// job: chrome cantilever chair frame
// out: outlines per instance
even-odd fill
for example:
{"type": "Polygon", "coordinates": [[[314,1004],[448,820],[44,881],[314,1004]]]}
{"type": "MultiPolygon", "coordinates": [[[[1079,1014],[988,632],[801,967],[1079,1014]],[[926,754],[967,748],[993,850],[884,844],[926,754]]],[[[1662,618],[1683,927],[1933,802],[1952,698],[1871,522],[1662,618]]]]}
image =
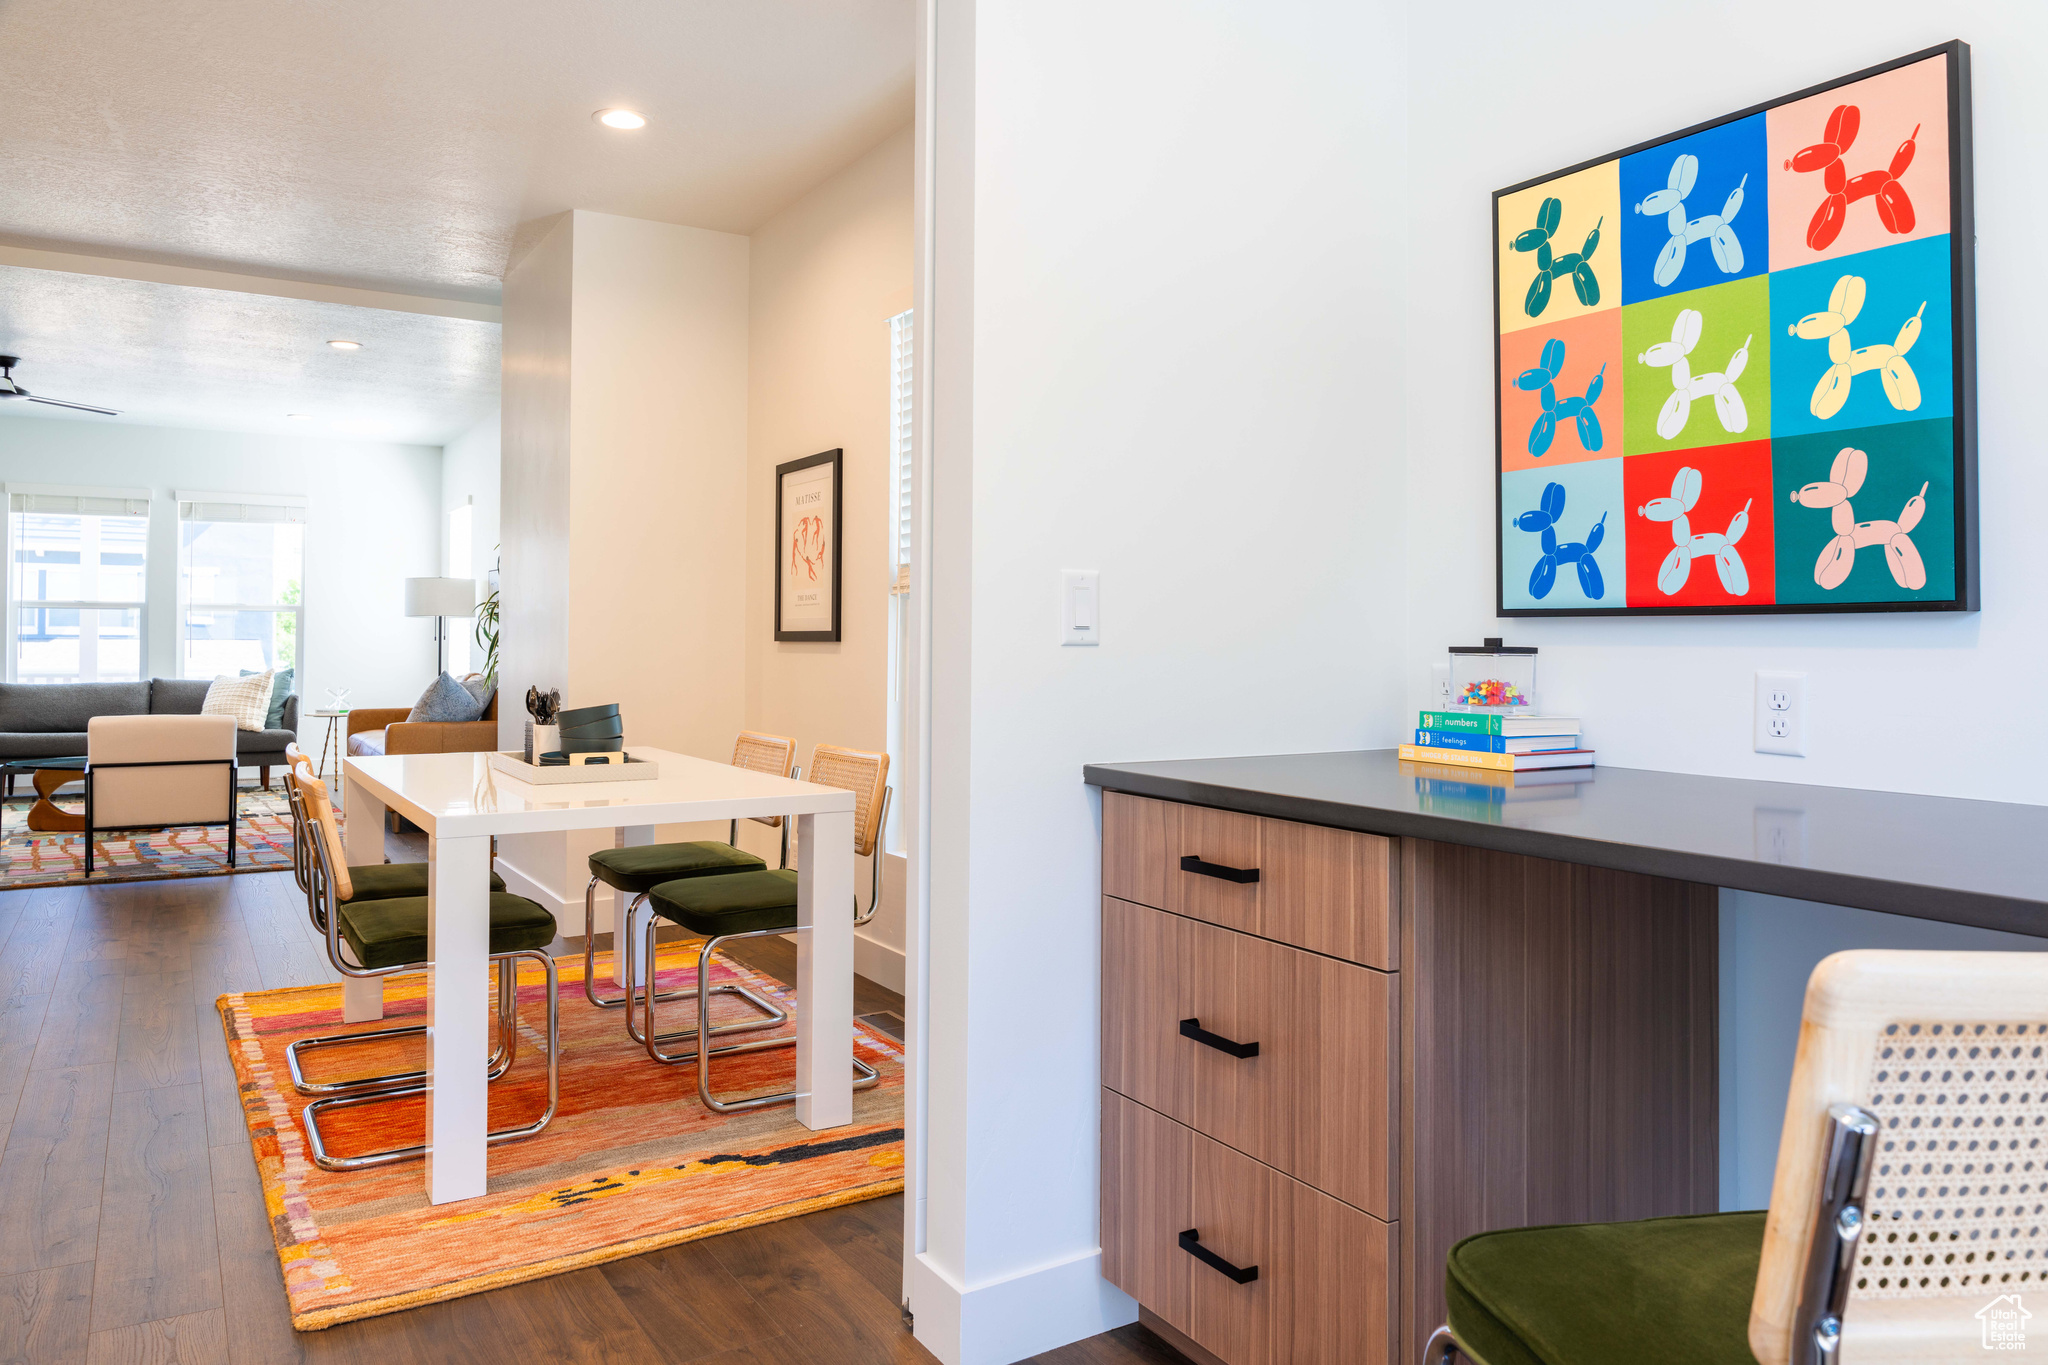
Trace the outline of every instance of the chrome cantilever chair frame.
{"type": "MultiPolygon", "coordinates": [[[[593,1006],[606,1009],[628,1008],[634,997],[629,983],[627,992],[616,998],[607,999],[597,995],[595,987],[595,930],[594,893],[601,879],[594,874],[586,884],[583,992],[593,1006]]],[[[775,817],[781,829],[780,868],[788,868],[789,817],[775,817]]],[[[630,903],[616,918],[629,926],[633,914],[645,901],[647,893],[641,892],[630,903]]],[[[757,1006],[777,1015],[776,1022],[780,1024],[786,1016],[758,996],[750,996],[757,1006]]],[[[657,995],[662,1000],[688,998],[694,993],[679,988],[657,995]]],[[[643,1041],[629,1008],[627,1019],[628,1031],[636,1042],[643,1041]]],[[[730,821],[728,843],[737,848],[738,817],[730,821]]],[[[799,766],[791,769],[789,776],[794,780],[801,779],[803,769],[799,766]]],[[[669,1037],[695,1036],[693,1030],[669,1037]]],[[[620,931],[615,924],[614,941],[616,947],[620,931]]]]}
{"type": "MultiPolygon", "coordinates": [[[[795,1090],[730,1101],[721,1100],[711,1092],[709,1067],[712,1056],[793,1045],[794,1037],[783,1039],[768,1039],[732,1045],[723,1049],[699,1048],[696,1055],[696,1077],[699,1101],[715,1114],[741,1112],[795,1100],[795,1090]]],[[[864,838],[857,829],[855,849],[857,854],[861,842],[868,842],[871,865],[870,903],[866,912],[860,910],[857,893],[852,907],[856,926],[872,920],[879,906],[887,820],[893,789],[883,785],[871,831],[864,838]]],[[[699,950],[698,981],[709,980],[714,952],[727,941],[790,932],[786,929],[768,929],[706,938],[699,950]]],[[[851,1059],[856,1076],[852,1089],[857,1091],[873,1087],[879,1080],[879,1072],[856,1056],[851,1059]]],[[[710,1028],[708,997],[699,995],[698,1030],[701,1035],[710,1028]]],[[[887,755],[881,755],[876,783],[887,779],[887,755]]],[[[652,926],[650,922],[649,936],[651,961],[652,926]]],[[[820,766],[814,753],[814,768],[820,766]]]]}
{"type": "MultiPolygon", "coordinates": [[[[755,993],[737,985],[713,986],[712,995],[731,993],[744,998],[771,1017],[712,1027],[708,1026],[708,1004],[699,1010],[697,1025],[667,1033],[655,1033],[653,1006],[647,1006],[648,1025],[644,1032],[636,1025],[633,1011],[628,1009],[627,1028],[634,1040],[644,1046],[653,1060],[670,1065],[683,1064],[699,1056],[697,1050],[669,1054],[658,1045],[703,1036],[708,1027],[710,1036],[760,1031],[778,1026],[789,1018],[784,1010],[755,993]]],[[[885,827],[892,789],[883,788],[876,843],[871,859],[871,888],[868,909],[862,913],[856,891],[853,905],[855,926],[869,923],[878,908],[882,877],[883,853],[879,830],[885,827]]],[[[736,1044],[711,1050],[713,1056],[792,1045],[794,1038],[736,1044]]],[[[653,964],[655,938],[659,925],[659,919],[651,916],[646,927],[646,962],[653,964]]],[[[714,946],[727,940],[789,933],[790,929],[774,929],[722,936],[710,941],[714,946]]],[[[634,960],[627,961],[629,998],[639,993],[634,960]]],[[[655,996],[659,999],[696,996],[695,989],[678,989],[655,996]]],[[[698,982],[709,979],[706,950],[700,950],[698,982]]],[[[855,1066],[867,1070],[856,1058],[855,1066]]]]}
{"type": "MultiPolygon", "coordinates": [[[[542,949],[491,955],[499,970],[499,1016],[510,1024],[502,1029],[501,1046],[506,1062],[488,1075],[493,1080],[505,1072],[516,1053],[516,959],[529,958],[543,966],[547,990],[547,1105],[538,1119],[527,1125],[488,1132],[487,1143],[494,1144],[535,1136],[550,1123],[558,1108],[560,1047],[558,973],[552,958],[542,949]]],[[[401,1073],[422,1078],[418,1083],[386,1086],[314,1100],[301,1111],[314,1164],[326,1170],[356,1170],[420,1158],[427,1153],[423,1144],[340,1158],[329,1153],[318,1122],[324,1112],[424,1094],[432,1088],[422,1073],[401,1073]]],[[[377,978],[425,969],[429,963],[409,963],[374,969],[351,965],[342,949],[335,874],[325,836],[311,841],[314,894],[319,900],[330,962],[343,976],[377,978]]],[[[327,1045],[424,1033],[424,1028],[414,1027],[300,1041],[327,1045]]]]}
{"type": "MultiPolygon", "coordinates": [[[[424,1084],[428,1075],[423,1071],[412,1071],[326,1082],[308,1080],[302,1060],[306,1052],[364,1042],[426,1035],[425,1026],[403,1026],[380,1030],[296,1039],[286,1050],[287,1067],[295,1090],[303,1096],[320,1097],[367,1093],[424,1084]]],[[[311,766],[302,755],[286,765],[284,788],[293,827],[294,878],[307,896],[309,918],[317,931],[325,938],[326,920],[316,890],[310,822],[298,784],[299,768],[311,766]]],[[[487,1080],[496,1080],[515,1062],[517,1048],[516,977],[510,964],[500,963],[498,983],[498,1041],[488,1061],[487,1080]]]]}

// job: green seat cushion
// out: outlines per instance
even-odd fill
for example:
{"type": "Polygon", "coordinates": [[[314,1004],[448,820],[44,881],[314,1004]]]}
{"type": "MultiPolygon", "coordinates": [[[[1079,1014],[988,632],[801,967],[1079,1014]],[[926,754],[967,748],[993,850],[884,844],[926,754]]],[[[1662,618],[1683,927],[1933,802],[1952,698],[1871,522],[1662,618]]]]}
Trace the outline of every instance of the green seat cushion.
{"type": "MultiPolygon", "coordinates": [[[[388,863],[379,865],[349,866],[349,877],[352,887],[351,901],[422,897],[428,894],[428,863],[388,863]]],[[[503,878],[494,872],[490,876],[492,892],[503,892],[506,888],[503,878]]]]}
{"type": "Polygon", "coordinates": [[[611,887],[633,894],[647,892],[665,882],[681,878],[759,870],[765,867],[764,860],[724,842],[702,841],[603,849],[589,856],[590,873],[611,887]]]}
{"type": "MultiPolygon", "coordinates": [[[[339,907],[340,930],[362,966],[377,969],[428,962],[428,899],[421,897],[346,902],[339,907]]],[[[496,892],[490,896],[489,952],[497,954],[545,948],[555,937],[555,920],[543,907],[527,898],[496,892]]]]}
{"type": "Polygon", "coordinates": [[[798,921],[797,871],[778,869],[679,879],[656,886],[647,902],[654,911],[700,935],[710,936],[796,928],[798,921]]]}
{"type": "Polygon", "coordinates": [[[1525,1228],[1482,1233],[1457,1243],[1448,1255],[1445,1284],[1449,1326],[1488,1365],[1629,1365],[1681,1357],[1690,1365],[1756,1365],[1746,1339],[1767,1214],[1757,1211],[1612,1223],[1525,1228]]]}

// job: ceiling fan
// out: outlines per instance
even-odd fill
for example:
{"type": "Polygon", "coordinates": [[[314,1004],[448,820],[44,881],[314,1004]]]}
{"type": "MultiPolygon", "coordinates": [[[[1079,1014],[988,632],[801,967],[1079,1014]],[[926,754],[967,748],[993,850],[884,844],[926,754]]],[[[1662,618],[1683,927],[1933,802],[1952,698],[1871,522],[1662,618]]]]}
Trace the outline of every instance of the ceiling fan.
{"type": "Polygon", "coordinates": [[[117,411],[95,406],[64,401],[32,394],[15,380],[12,374],[13,367],[20,363],[18,356],[0,355],[0,402],[21,400],[109,416],[119,415],[117,411]]]}

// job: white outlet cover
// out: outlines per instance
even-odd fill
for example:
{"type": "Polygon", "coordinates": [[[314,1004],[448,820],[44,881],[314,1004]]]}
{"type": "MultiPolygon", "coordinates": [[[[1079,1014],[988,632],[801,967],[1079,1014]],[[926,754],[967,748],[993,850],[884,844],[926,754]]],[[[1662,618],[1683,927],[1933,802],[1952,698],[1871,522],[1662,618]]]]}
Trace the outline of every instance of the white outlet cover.
{"type": "Polygon", "coordinates": [[[1760,671],[1755,676],[1754,725],[1753,745],[1756,752],[1792,756],[1806,756],[1806,705],[1805,673],[1760,671]]]}

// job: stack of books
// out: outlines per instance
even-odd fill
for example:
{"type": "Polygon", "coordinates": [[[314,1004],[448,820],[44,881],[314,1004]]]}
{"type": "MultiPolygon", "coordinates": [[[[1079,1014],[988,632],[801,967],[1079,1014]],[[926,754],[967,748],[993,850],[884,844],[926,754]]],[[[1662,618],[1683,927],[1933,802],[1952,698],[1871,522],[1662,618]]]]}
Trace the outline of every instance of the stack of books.
{"type": "Polygon", "coordinates": [[[1576,718],[1481,711],[1423,711],[1412,743],[1399,746],[1399,759],[1448,765],[1452,767],[1514,773],[1593,766],[1594,752],[1581,746],[1580,723],[1576,718]]]}

